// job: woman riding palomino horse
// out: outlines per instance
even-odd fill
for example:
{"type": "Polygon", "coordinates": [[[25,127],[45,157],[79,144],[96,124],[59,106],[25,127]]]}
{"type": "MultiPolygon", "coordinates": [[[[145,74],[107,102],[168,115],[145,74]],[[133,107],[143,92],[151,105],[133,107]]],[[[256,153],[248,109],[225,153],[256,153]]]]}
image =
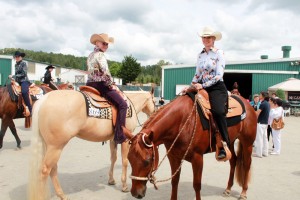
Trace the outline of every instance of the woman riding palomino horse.
{"type": "MultiPolygon", "coordinates": [[[[194,101],[187,95],[178,97],[174,100],[160,109],[150,117],[141,130],[137,135],[127,135],[131,144],[128,155],[128,159],[131,165],[132,171],[131,175],[132,181],[131,195],[140,199],[145,196],[147,187],[147,180],[154,184],[154,187],[158,183],[167,181],[171,179],[172,189],[170,200],[177,200],[177,194],[182,162],[185,160],[192,164],[193,174],[193,187],[195,191],[196,200],[200,200],[201,182],[204,158],[204,154],[215,151],[215,141],[213,136],[210,132],[211,127],[205,130],[202,124],[203,117],[200,118],[197,109],[197,100],[198,96],[197,94],[194,101]],[[164,144],[171,168],[171,173],[170,178],[159,179],[154,176],[159,169],[161,163],[165,157],[159,163],[158,146],[164,144]]],[[[238,183],[243,188],[239,199],[247,199],[247,195],[248,183],[250,179],[250,174],[252,147],[256,134],[256,113],[249,103],[242,96],[237,96],[245,107],[244,119],[240,116],[240,122],[234,125],[228,127],[229,137],[232,142],[229,147],[232,155],[230,162],[230,170],[228,184],[226,189],[224,195],[229,196],[233,185],[234,173],[238,183]],[[237,138],[239,140],[237,153],[235,155],[234,142],[237,138]]]]}
{"type": "Polygon", "coordinates": [[[123,98],[121,97],[113,86],[113,81],[111,75],[109,71],[108,64],[106,58],[104,54],[107,51],[109,44],[114,42],[114,38],[110,37],[104,33],[99,34],[93,34],[90,39],[91,44],[95,45],[94,50],[89,56],[87,60],[87,64],[89,73],[88,80],[86,85],[96,88],[100,93],[104,97],[116,107],[118,111],[116,124],[115,129],[115,135],[114,139],[116,143],[122,143],[126,140],[125,136],[123,132],[125,131],[129,131],[125,126],[126,116],[127,104],[123,98]]]}
{"type": "MultiPolygon", "coordinates": [[[[87,114],[86,101],[84,96],[81,92],[70,90],[55,90],[43,96],[34,106],[32,125],[33,129],[33,136],[31,141],[33,157],[31,162],[30,171],[28,199],[41,200],[45,200],[47,191],[46,183],[49,175],[51,177],[54,188],[57,195],[60,199],[67,199],[59,183],[57,175],[58,171],[58,167],[57,163],[64,148],[72,138],[76,137],[90,141],[99,142],[110,140],[114,138],[114,129],[112,119],[89,117],[87,114]]],[[[153,93],[142,91],[127,95],[130,109],[132,114],[126,118],[126,127],[132,132],[136,127],[138,122],[137,113],[142,111],[150,115],[155,109],[155,102],[153,93]]],[[[128,162],[127,157],[128,149],[123,146],[128,144],[128,142],[122,142],[122,155],[122,174],[121,178],[123,191],[127,191],[127,170],[128,162]]],[[[105,113],[111,113],[105,111],[105,113]]]]}

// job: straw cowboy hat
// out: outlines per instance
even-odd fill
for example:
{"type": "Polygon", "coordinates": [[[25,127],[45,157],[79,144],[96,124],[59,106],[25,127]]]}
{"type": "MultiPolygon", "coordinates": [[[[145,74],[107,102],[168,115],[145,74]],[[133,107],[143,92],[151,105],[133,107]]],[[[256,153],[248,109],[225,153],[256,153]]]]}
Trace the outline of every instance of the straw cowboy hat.
{"type": "Polygon", "coordinates": [[[90,39],[90,42],[95,45],[97,41],[108,43],[114,43],[114,39],[113,37],[109,37],[108,34],[102,33],[100,34],[93,34],[90,39]]]}
{"type": "Polygon", "coordinates": [[[202,31],[199,33],[197,34],[201,37],[205,37],[214,36],[216,39],[216,41],[220,40],[222,37],[222,36],[221,32],[213,30],[211,27],[204,27],[202,31]]]}
{"type": "Polygon", "coordinates": [[[19,57],[17,56],[25,57],[26,54],[24,53],[19,52],[21,51],[16,51],[14,55],[14,57],[19,57]]]}
{"type": "Polygon", "coordinates": [[[53,70],[55,67],[51,65],[48,66],[44,69],[48,70],[52,68],[53,70]]]}

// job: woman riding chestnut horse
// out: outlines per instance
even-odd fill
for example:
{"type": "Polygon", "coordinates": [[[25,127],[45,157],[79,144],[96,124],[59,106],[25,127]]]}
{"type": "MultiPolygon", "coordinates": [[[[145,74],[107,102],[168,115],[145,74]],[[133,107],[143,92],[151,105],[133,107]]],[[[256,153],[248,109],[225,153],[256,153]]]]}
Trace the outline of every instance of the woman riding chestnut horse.
{"type": "MultiPolygon", "coordinates": [[[[205,130],[201,122],[202,117],[200,118],[197,111],[197,94],[194,102],[188,95],[184,95],[177,98],[154,113],[144,125],[141,131],[136,135],[127,135],[131,142],[128,157],[132,170],[131,176],[132,182],[131,195],[139,199],[145,197],[147,180],[154,184],[164,181],[157,180],[154,176],[160,165],[158,163],[159,158],[157,149],[159,145],[164,144],[167,150],[167,156],[169,160],[171,168],[172,189],[171,200],[177,200],[177,195],[181,165],[184,159],[192,164],[193,172],[193,185],[195,192],[196,200],[200,200],[201,181],[203,166],[203,155],[210,152],[215,151],[215,142],[209,130],[205,130]]],[[[228,184],[223,194],[229,196],[233,185],[234,172],[236,171],[236,175],[237,181],[242,188],[240,199],[247,199],[246,194],[250,177],[250,172],[252,147],[256,134],[256,126],[257,118],[254,110],[244,98],[236,96],[243,102],[245,109],[245,118],[236,124],[228,127],[229,138],[232,142],[229,147],[232,155],[230,162],[230,170],[228,184]],[[237,154],[235,154],[234,147],[234,142],[237,138],[239,142],[237,154]]]]}

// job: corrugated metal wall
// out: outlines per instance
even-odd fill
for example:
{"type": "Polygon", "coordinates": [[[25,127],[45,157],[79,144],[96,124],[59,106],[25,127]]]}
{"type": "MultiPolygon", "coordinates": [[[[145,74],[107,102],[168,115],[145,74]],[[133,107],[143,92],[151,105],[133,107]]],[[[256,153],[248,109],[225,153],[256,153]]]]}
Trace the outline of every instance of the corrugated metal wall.
{"type": "Polygon", "coordinates": [[[11,68],[12,62],[11,64],[12,60],[11,59],[7,59],[1,58],[0,61],[0,80],[1,78],[0,85],[3,86],[4,86],[6,81],[7,81],[8,75],[12,74],[11,73],[11,68]]]}
{"type": "MultiPolygon", "coordinates": [[[[183,66],[182,68],[174,66],[174,68],[170,67],[162,70],[164,70],[163,85],[163,90],[165,99],[171,100],[175,97],[176,85],[181,85],[190,84],[192,78],[195,72],[195,67],[183,66]]],[[[300,66],[292,66],[288,60],[280,62],[269,62],[265,60],[260,63],[255,63],[233,64],[227,64],[226,67],[227,70],[245,70],[247,71],[252,70],[275,71],[291,71],[295,72],[300,71],[300,66]]],[[[291,77],[300,79],[300,74],[293,74],[277,73],[279,74],[273,73],[265,73],[254,72],[252,75],[252,94],[258,93],[261,91],[267,91],[270,86],[277,84],[286,80],[291,77]]],[[[230,73],[229,71],[225,73],[230,73]]]]}

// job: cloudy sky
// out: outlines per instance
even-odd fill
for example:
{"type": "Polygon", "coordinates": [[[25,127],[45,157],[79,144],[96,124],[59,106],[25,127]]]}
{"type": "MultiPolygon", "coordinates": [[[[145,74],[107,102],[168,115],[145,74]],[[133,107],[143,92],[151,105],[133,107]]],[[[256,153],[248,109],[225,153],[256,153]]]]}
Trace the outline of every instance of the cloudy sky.
{"type": "Polygon", "coordinates": [[[203,27],[208,25],[221,32],[223,36],[221,41],[216,42],[215,46],[224,50],[227,61],[256,60],[262,55],[268,55],[270,59],[282,57],[281,46],[288,45],[292,46],[291,57],[300,57],[300,28],[299,24],[300,14],[300,0],[214,0],[210,1],[190,0],[87,0],[0,0],[0,49],[7,48],[22,48],[37,51],[71,54],[77,56],[87,56],[93,47],[89,42],[90,36],[94,33],[107,33],[115,38],[115,44],[111,45],[107,53],[108,59],[121,62],[126,55],[133,55],[142,65],[155,64],[160,60],[170,61],[174,64],[195,64],[196,56],[203,46],[201,41],[197,34],[203,27]]]}

